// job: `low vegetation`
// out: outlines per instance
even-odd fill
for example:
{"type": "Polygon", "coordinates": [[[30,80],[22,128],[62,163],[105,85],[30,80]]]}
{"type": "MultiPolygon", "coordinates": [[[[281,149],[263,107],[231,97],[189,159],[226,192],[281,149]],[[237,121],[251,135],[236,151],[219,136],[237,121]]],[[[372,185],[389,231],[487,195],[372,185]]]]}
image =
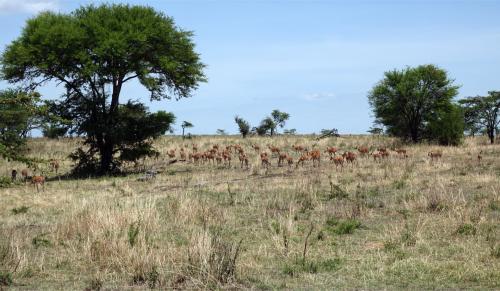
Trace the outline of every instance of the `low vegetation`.
{"type": "MultiPolygon", "coordinates": [[[[187,289],[201,288],[214,289],[248,288],[267,289],[329,289],[333,287],[353,289],[427,289],[431,288],[458,289],[500,289],[500,178],[500,146],[490,144],[486,138],[467,138],[460,147],[440,147],[422,144],[406,146],[404,155],[394,151],[403,147],[397,140],[380,136],[344,136],[316,140],[313,136],[289,136],[240,138],[232,136],[203,137],[184,140],[180,137],[161,137],[153,144],[160,154],[137,163],[126,164],[127,175],[80,179],[71,177],[72,161],[66,157],[78,147],[79,139],[29,139],[27,157],[59,160],[59,174],[42,164],[39,170],[47,174],[45,187],[38,192],[33,186],[18,179],[0,189],[0,288],[7,286],[51,291],[60,287],[91,290],[132,288],[187,289]],[[217,144],[221,152],[229,145],[233,145],[232,163],[189,159],[195,146],[200,153],[211,149],[217,144]],[[335,157],[346,151],[356,153],[356,160],[337,167],[330,159],[331,148],[336,148],[335,157]],[[306,159],[303,166],[295,164],[306,150],[321,152],[319,163],[306,159]],[[285,153],[294,161],[292,168],[285,162],[278,167],[279,156],[285,153]],[[237,163],[239,154],[235,145],[241,146],[249,165],[237,163]],[[385,148],[389,157],[376,159],[370,154],[378,153],[385,148]],[[266,151],[269,164],[263,166],[260,153],[266,151]],[[441,158],[431,158],[428,152],[441,152],[441,158]],[[271,153],[271,148],[279,148],[279,153],[271,153]],[[368,154],[361,154],[366,147],[368,154]]],[[[10,179],[10,170],[26,167],[18,162],[1,160],[0,174],[10,179]]]]}

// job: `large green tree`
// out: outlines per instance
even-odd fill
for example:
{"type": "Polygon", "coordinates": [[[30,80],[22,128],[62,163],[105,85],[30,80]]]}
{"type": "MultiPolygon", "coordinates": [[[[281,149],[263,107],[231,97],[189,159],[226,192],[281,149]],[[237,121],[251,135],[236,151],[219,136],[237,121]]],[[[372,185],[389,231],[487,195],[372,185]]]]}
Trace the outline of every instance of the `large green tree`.
{"type": "Polygon", "coordinates": [[[500,123],[500,92],[496,91],[490,91],[487,96],[483,96],[469,97],[458,101],[463,107],[467,128],[471,131],[476,131],[479,129],[484,129],[489,137],[491,143],[493,144],[495,140],[495,133],[497,130],[500,123]]]}
{"type": "MultiPolygon", "coordinates": [[[[84,135],[87,148],[86,155],[80,156],[80,160],[95,161],[94,155],[98,155],[98,173],[103,174],[108,173],[116,168],[115,157],[124,153],[121,149],[124,142],[122,134],[114,134],[122,121],[120,111],[120,99],[123,87],[127,83],[136,80],[149,91],[151,100],[155,100],[190,97],[200,82],[206,81],[203,72],[204,66],[195,50],[191,32],[180,29],[175,24],[173,19],[149,7],[108,4],[97,6],[93,5],[82,7],[69,14],[45,12],[27,21],[20,37],[12,42],[3,53],[1,61],[3,78],[13,83],[22,83],[33,89],[51,80],[63,85],[66,91],[57,105],[67,118],[74,121],[76,133],[84,135]]],[[[162,124],[173,118],[164,114],[160,116],[162,124]]],[[[142,136],[145,140],[150,137],[142,136]]]]}
{"type": "Polygon", "coordinates": [[[437,116],[449,114],[452,103],[452,99],[458,94],[458,88],[448,76],[446,71],[433,65],[424,65],[413,68],[409,67],[402,70],[394,70],[385,72],[384,77],[371,91],[368,96],[369,102],[374,112],[377,122],[385,126],[389,134],[409,140],[413,142],[417,142],[427,137],[433,139],[433,137],[428,135],[431,121],[443,120],[447,118],[437,116]]]}

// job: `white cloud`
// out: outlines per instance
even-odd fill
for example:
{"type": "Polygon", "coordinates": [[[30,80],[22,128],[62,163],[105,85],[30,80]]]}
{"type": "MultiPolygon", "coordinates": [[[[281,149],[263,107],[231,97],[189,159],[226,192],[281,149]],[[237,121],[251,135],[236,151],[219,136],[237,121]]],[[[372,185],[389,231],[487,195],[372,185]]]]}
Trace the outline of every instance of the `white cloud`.
{"type": "Polygon", "coordinates": [[[321,100],[328,99],[336,97],[337,96],[333,93],[311,93],[303,96],[303,99],[309,101],[316,101],[321,100]]]}
{"type": "Polygon", "coordinates": [[[25,0],[21,1],[17,0],[0,0],[0,13],[15,13],[19,12],[26,13],[30,13],[34,14],[42,11],[53,10],[57,10],[60,6],[59,0],[25,0]]]}

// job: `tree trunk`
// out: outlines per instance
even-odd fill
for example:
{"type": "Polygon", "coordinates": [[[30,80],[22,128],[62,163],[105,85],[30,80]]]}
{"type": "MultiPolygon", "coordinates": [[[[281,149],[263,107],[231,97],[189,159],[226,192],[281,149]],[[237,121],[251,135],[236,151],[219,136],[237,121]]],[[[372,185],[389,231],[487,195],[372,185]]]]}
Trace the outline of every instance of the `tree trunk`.
{"type": "Polygon", "coordinates": [[[185,130],[184,126],[183,128],[182,126],[182,136],[184,140],[185,138],[185,134],[184,136],[185,130]]]}
{"type": "Polygon", "coordinates": [[[110,141],[105,141],[100,149],[99,148],[100,154],[101,163],[100,166],[100,175],[108,173],[112,170],[111,165],[112,167],[113,155],[113,145],[110,141]]]}
{"type": "Polygon", "coordinates": [[[490,143],[493,144],[494,144],[495,140],[494,129],[488,129],[488,136],[490,140],[490,143]]]}

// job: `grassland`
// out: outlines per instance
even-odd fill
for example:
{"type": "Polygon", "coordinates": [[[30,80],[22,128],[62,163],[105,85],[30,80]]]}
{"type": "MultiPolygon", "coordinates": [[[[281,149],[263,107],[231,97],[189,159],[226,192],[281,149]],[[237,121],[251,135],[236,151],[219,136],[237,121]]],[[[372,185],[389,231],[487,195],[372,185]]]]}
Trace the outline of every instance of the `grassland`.
{"type": "MultiPolygon", "coordinates": [[[[74,179],[49,173],[49,180],[40,193],[21,182],[7,188],[0,188],[0,285],[15,289],[75,289],[170,288],[317,289],[500,289],[500,145],[489,145],[481,138],[467,139],[463,146],[442,148],[443,159],[432,163],[426,153],[439,147],[431,145],[406,146],[409,157],[401,160],[393,154],[388,160],[376,162],[369,158],[360,158],[356,164],[338,172],[324,155],[319,169],[311,164],[290,170],[286,167],[277,167],[275,157],[268,171],[260,167],[260,160],[249,144],[273,144],[293,153],[290,147],[296,143],[324,150],[329,145],[351,150],[357,146],[397,146],[397,141],[382,137],[343,137],[317,141],[308,136],[272,138],[200,137],[187,142],[175,137],[164,137],[155,143],[162,154],[158,160],[145,160],[140,167],[160,170],[156,178],[140,182],[141,171],[124,176],[87,179],[74,179]],[[241,169],[234,156],[232,167],[181,162],[168,165],[167,150],[194,143],[206,150],[213,144],[242,144],[250,156],[251,169],[241,169]],[[479,164],[476,156],[481,150],[483,158],[479,164]]],[[[69,172],[72,164],[66,157],[77,145],[77,140],[60,140],[35,139],[30,141],[30,156],[62,160],[61,173],[69,172]]],[[[23,165],[0,160],[0,175],[9,176],[12,168],[22,169],[23,165]]]]}

